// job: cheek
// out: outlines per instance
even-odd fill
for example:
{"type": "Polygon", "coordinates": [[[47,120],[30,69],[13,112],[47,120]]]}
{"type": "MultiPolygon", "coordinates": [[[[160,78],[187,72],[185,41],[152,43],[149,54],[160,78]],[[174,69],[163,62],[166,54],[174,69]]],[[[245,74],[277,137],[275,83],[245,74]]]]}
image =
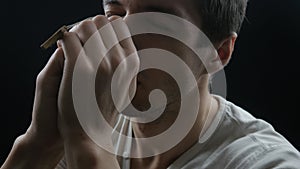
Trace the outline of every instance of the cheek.
{"type": "Polygon", "coordinates": [[[141,34],[143,35],[139,35],[133,36],[133,40],[137,50],[141,50],[149,48],[152,48],[165,50],[175,54],[176,55],[180,58],[192,69],[193,69],[202,65],[202,63],[199,57],[188,47],[181,42],[172,38],[166,36],[153,34],[141,34]]]}
{"type": "Polygon", "coordinates": [[[141,50],[149,48],[158,48],[159,46],[158,44],[157,46],[157,41],[158,43],[159,39],[153,37],[156,35],[144,34],[139,34],[141,35],[136,35],[132,37],[133,41],[135,46],[138,51],[141,50]]]}
{"type": "MultiPolygon", "coordinates": [[[[187,65],[194,75],[196,80],[202,75],[206,73],[205,68],[200,59],[193,51],[180,42],[168,37],[163,36],[159,35],[149,34],[145,34],[141,35],[137,35],[132,38],[138,51],[141,50],[150,48],[161,49],[171,52],[177,56],[187,65]]],[[[146,91],[142,93],[147,96],[143,96],[142,94],[138,95],[141,100],[148,100],[149,94],[152,90],[157,89],[162,89],[169,98],[174,97],[179,95],[178,88],[176,81],[167,73],[162,71],[152,69],[154,70],[148,70],[138,73],[139,91],[146,91]]]]}
{"type": "Polygon", "coordinates": [[[165,95],[167,98],[168,102],[170,102],[175,99],[178,99],[180,96],[180,91],[178,85],[174,79],[168,74],[167,73],[160,70],[154,69],[150,69],[143,71],[138,74],[138,86],[136,94],[134,98],[133,103],[134,105],[139,106],[146,108],[150,108],[149,97],[150,94],[152,90],[158,89],[162,90],[165,95]]]}

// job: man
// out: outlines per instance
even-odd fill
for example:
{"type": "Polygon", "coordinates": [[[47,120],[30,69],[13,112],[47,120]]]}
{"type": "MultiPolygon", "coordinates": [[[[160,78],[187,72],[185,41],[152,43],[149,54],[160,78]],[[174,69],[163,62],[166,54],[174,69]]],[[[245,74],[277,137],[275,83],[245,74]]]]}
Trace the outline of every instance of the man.
{"type": "MultiPolygon", "coordinates": [[[[209,93],[209,71],[207,66],[187,47],[180,42],[165,36],[152,34],[140,35],[124,39],[110,51],[99,66],[95,82],[97,87],[95,91],[100,109],[108,122],[118,131],[134,138],[150,138],[159,134],[171,127],[179,113],[181,100],[179,88],[174,81],[174,79],[163,72],[155,69],[141,72],[130,84],[131,92],[135,94],[132,103],[138,110],[145,111],[151,107],[148,98],[151,91],[158,88],[165,92],[168,103],[162,115],[155,120],[147,123],[141,123],[127,120],[124,115],[118,114],[112,100],[110,85],[117,67],[128,55],[140,50],[150,48],[158,48],[173,52],[181,58],[191,69],[197,80],[197,92],[201,101],[197,110],[197,115],[191,128],[179,142],[168,150],[148,156],[143,155],[146,151],[143,144],[137,144],[132,146],[131,142],[112,137],[113,144],[117,151],[135,151],[142,156],[121,155],[117,156],[103,147],[97,145],[86,132],[79,119],[77,118],[73,87],[74,70],[83,47],[94,36],[94,44],[108,46],[110,38],[117,37],[126,30],[120,29],[114,24],[109,25],[106,34],[97,33],[98,30],[118,20],[124,27],[125,23],[119,20],[121,16],[125,22],[129,15],[145,12],[161,12],[171,14],[187,20],[201,29],[209,38],[217,52],[222,65],[226,65],[229,61],[233,51],[238,32],[244,19],[247,2],[243,0],[167,0],[163,1],[153,0],[104,0],[105,16],[97,16],[90,20],[84,21],[70,31],[65,33],[63,39],[58,42],[58,47],[46,66],[38,76],[35,97],[32,122],[27,132],[17,139],[8,158],[0,169],[23,168],[41,169],[64,168],[96,168],[190,168],[298,168],[300,164],[300,155],[298,151],[266,122],[256,119],[245,111],[220,97],[209,93]]],[[[141,64],[138,55],[133,55],[133,62],[124,62],[125,66],[136,68],[141,64]]],[[[87,59],[87,63],[83,64],[82,71],[90,70],[93,64],[87,59]]],[[[156,146],[149,145],[150,150],[160,150],[156,146]]],[[[100,135],[104,139],[111,138],[109,135],[100,135]]],[[[188,117],[190,112],[184,112],[188,117]]]]}

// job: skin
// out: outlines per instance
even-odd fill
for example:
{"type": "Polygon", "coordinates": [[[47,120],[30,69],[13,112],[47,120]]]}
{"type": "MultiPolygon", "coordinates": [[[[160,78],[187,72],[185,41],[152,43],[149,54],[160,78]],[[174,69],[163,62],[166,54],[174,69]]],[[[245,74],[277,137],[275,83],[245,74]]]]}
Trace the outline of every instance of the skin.
{"type": "MultiPolygon", "coordinates": [[[[78,121],[72,102],[72,77],[75,63],[78,55],[83,45],[96,31],[109,22],[120,17],[126,20],[127,15],[142,12],[164,12],[173,14],[186,19],[201,28],[201,19],[191,0],[165,0],[164,2],[157,0],[120,0],[116,2],[104,2],[105,16],[97,16],[89,21],[85,21],[64,35],[63,39],[59,41],[57,49],[37,78],[35,99],[31,124],[26,133],[17,139],[7,159],[0,169],[53,169],[65,154],[69,167],[73,169],[94,168],[120,168],[116,157],[96,145],[89,138],[82,129],[78,121]]],[[[147,158],[131,159],[131,168],[166,168],[183,153],[193,145],[197,140],[206,120],[210,123],[218,109],[218,102],[208,93],[208,81],[209,77],[202,64],[186,47],[170,38],[154,35],[140,35],[123,41],[113,49],[105,60],[99,65],[99,72],[106,72],[97,75],[96,81],[97,87],[96,91],[98,104],[104,109],[104,117],[113,124],[114,120],[114,110],[110,95],[106,93],[113,73],[117,65],[131,52],[147,48],[163,48],[181,56],[184,61],[189,64],[198,80],[198,84],[201,100],[198,116],[193,128],[179,144],[165,153],[152,157],[147,158]],[[212,113],[209,119],[208,112],[212,113]]],[[[165,92],[167,99],[172,101],[162,116],[153,122],[145,124],[133,123],[133,130],[135,137],[142,138],[154,136],[166,130],[175,120],[179,105],[179,96],[178,89],[169,76],[158,71],[151,70],[140,73],[130,86],[136,91],[133,103],[139,110],[145,110],[149,108],[148,95],[154,88],[160,88],[165,92]],[[153,79],[159,79],[154,84],[153,79]]],[[[237,35],[233,32],[230,36],[214,44],[223,65],[228,63],[232,54],[237,35]]],[[[139,60],[137,56],[134,66],[139,68],[139,60]]],[[[100,35],[96,40],[105,42],[100,35]]],[[[136,147],[140,152],[144,151],[136,147]]]]}

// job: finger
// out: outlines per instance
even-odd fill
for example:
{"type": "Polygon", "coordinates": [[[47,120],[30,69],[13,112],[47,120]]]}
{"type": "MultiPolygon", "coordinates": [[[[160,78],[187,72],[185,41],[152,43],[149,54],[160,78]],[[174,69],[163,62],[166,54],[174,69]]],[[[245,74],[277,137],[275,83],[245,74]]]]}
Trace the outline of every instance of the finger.
{"type": "Polygon", "coordinates": [[[127,60],[126,68],[129,72],[128,68],[131,69],[135,70],[138,69],[139,65],[139,59],[136,53],[135,55],[136,50],[135,46],[131,37],[130,31],[129,31],[128,27],[124,21],[122,17],[116,16],[112,16],[114,17],[110,17],[111,24],[114,29],[115,32],[119,42],[119,44],[116,49],[119,52],[117,53],[121,53],[120,57],[112,56],[112,64],[114,65],[118,64],[124,59],[133,54],[135,56],[134,62],[133,61],[129,62],[127,60]]]}
{"type": "Polygon", "coordinates": [[[57,48],[62,48],[61,41],[57,41],[56,44],[57,44],[57,48]]]}
{"type": "Polygon", "coordinates": [[[60,42],[62,46],[63,52],[64,50],[65,62],[65,68],[72,70],[73,70],[74,66],[78,56],[79,56],[80,52],[84,51],[79,38],[77,34],[73,32],[65,32],[64,35],[63,39],[60,42]]]}
{"type": "MultiPolygon", "coordinates": [[[[97,27],[98,30],[102,40],[104,51],[103,49],[104,56],[103,54],[104,57],[101,62],[99,67],[99,71],[105,74],[111,74],[112,72],[112,62],[111,62],[109,57],[112,50],[116,44],[118,44],[117,36],[116,36],[112,26],[111,26],[110,22],[106,17],[102,15],[98,15],[92,19],[97,27]]],[[[115,56],[119,58],[119,53],[114,53],[115,56]]]]}
{"type": "MultiPolygon", "coordinates": [[[[94,28],[90,29],[90,33],[93,32],[94,32],[86,41],[85,39],[85,43],[84,47],[85,51],[87,57],[86,58],[90,65],[92,69],[96,70],[99,65],[99,62],[103,59],[107,52],[107,50],[101,37],[99,32],[98,31],[97,25],[94,21],[94,20],[96,17],[92,20],[90,20],[88,24],[92,24],[94,28]]],[[[83,26],[80,27],[84,28],[83,26]]],[[[88,27],[88,25],[86,26],[88,27]]],[[[90,28],[86,28],[88,29],[90,28]]],[[[99,23],[98,24],[99,26],[99,23]]]]}
{"type": "MultiPolygon", "coordinates": [[[[76,61],[80,54],[84,54],[84,51],[79,39],[76,33],[72,32],[66,32],[64,35],[63,39],[61,40],[62,48],[64,52],[65,59],[64,66],[63,74],[61,82],[61,86],[60,91],[63,91],[63,93],[59,92],[65,97],[68,97],[72,95],[72,82],[74,69],[76,62],[76,61]]],[[[62,99],[66,99],[67,100],[71,98],[60,98],[62,99]]]]}
{"type": "Polygon", "coordinates": [[[62,48],[57,48],[53,55],[51,57],[48,62],[44,68],[39,74],[37,78],[36,83],[37,88],[36,93],[37,96],[40,96],[40,94],[45,95],[49,98],[52,97],[56,97],[58,93],[59,88],[63,72],[64,62],[64,54],[62,48]]]}
{"type": "Polygon", "coordinates": [[[57,48],[56,50],[50,58],[48,62],[44,68],[43,70],[47,77],[48,76],[61,76],[62,74],[64,62],[64,54],[62,48],[57,48]]]}
{"type": "Polygon", "coordinates": [[[114,30],[120,45],[125,51],[128,55],[136,51],[136,50],[135,46],[131,37],[131,34],[128,27],[124,21],[122,17],[117,16],[113,16],[109,18],[109,19],[114,30]]]}
{"type": "Polygon", "coordinates": [[[101,53],[104,54],[104,57],[107,53],[108,52],[106,47],[104,43],[102,38],[101,38],[100,29],[108,23],[109,23],[108,19],[104,16],[102,15],[98,15],[96,16],[91,20],[93,21],[95,25],[99,35],[101,39],[101,41],[98,42],[99,49],[103,52],[101,53]]]}
{"type": "Polygon", "coordinates": [[[59,90],[58,103],[58,107],[60,115],[60,128],[62,133],[63,133],[67,132],[64,130],[69,130],[71,125],[74,130],[79,130],[80,126],[77,122],[77,118],[75,113],[72,96],[72,84],[74,68],[78,57],[85,54],[79,38],[77,34],[73,32],[65,32],[63,38],[61,41],[61,43],[65,58],[63,74],[59,90]]]}
{"type": "Polygon", "coordinates": [[[107,24],[109,24],[110,23],[107,17],[106,17],[102,15],[98,15],[96,16],[91,20],[95,23],[95,24],[97,28],[97,30],[99,30],[107,24]]]}
{"type": "Polygon", "coordinates": [[[80,21],[79,25],[76,26],[69,31],[71,32],[75,32],[79,38],[82,44],[84,45],[94,33],[96,33],[98,29],[97,28],[93,21],[91,20],[85,20],[81,22],[80,21]]]}
{"type": "Polygon", "coordinates": [[[118,44],[118,40],[116,35],[112,26],[108,20],[105,16],[100,16],[100,15],[93,18],[93,20],[94,22],[97,27],[97,28],[102,39],[105,47],[106,49],[110,49],[117,44],[118,44]]]}

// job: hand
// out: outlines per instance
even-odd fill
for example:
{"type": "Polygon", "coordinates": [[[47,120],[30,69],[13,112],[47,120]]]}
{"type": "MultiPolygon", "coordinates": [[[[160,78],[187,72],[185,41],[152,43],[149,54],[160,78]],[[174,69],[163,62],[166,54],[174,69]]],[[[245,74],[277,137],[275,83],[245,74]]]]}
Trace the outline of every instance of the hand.
{"type": "Polygon", "coordinates": [[[63,155],[63,142],[57,127],[58,110],[57,99],[59,90],[63,67],[64,58],[62,49],[58,48],[52,56],[45,67],[38,76],[36,84],[36,90],[31,124],[26,133],[17,139],[7,159],[1,168],[2,169],[24,168],[39,169],[53,169],[61,159],[63,155]]]}
{"type": "Polygon", "coordinates": [[[64,59],[63,54],[62,48],[58,48],[52,56],[45,67],[39,74],[37,78],[36,85],[35,99],[34,101],[32,121],[30,126],[25,135],[27,137],[46,146],[55,146],[62,145],[62,139],[59,133],[57,125],[58,113],[58,104],[57,106],[58,98],[58,94],[62,75],[64,59]]]}
{"type": "MultiPolygon", "coordinates": [[[[114,114],[116,111],[111,97],[111,79],[118,65],[130,54],[136,51],[135,47],[131,38],[129,38],[117,44],[101,62],[99,68],[96,68],[90,64],[93,62],[92,55],[96,52],[103,54],[104,50],[109,46],[108,41],[118,41],[119,36],[125,33],[129,33],[129,31],[125,29],[117,29],[114,24],[110,25],[110,20],[103,16],[98,16],[90,20],[84,21],[69,32],[65,33],[63,38],[59,43],[63,50],[65,58],[63,74],[58,98],[59,116],[59,129],[64,141],[65,151],[69,167],[76,168],[87,167],[86,164],[92,164],[92,167],[99,167],[97,162],[104,162],[100,164],[101,168],[106,168],[102,165],[109,165],[110,169],[114,163],[116,168],[117,166],[116,158],[110,163],[111,156],[115,156],[107,152],[93,142],[89,138],[83,130],[78,120],[73,103],[72,85],[75,65],[81,51],[83,51],[83,55],[79,56],[84,58],[84,63],[80,66],[80,71],[86,71],[83,73],[89,73],[98,72],[96,79],[96,92],[98,104],[102,109],[102,112],[109,122],[113,121],[114,114]],[[103,35],[97,31],[107,24],[109,29],[103,35]],[[84,45],[93,35],[92,42],[94,48],[92,49],[84,45]],[[81,164],[78,163],[79,159],[81,164]]],[[[122,72],[126,75],[129,70],[138,70],[139,66],[139,60],[137,54],[133,61],[129,63],[125,62],[122,72]]],[[[127,80],[128,84],[122,84],[128,86],[135,91],[136,82],[127,80]]],[[[118,24],[122,24],[122,27],[126,26],[122,19],[117,17],[112,17],[111,20],[118,19],[118,24]]],[[[110,139],[110,135],[104,136],[100,138],[110,139]]],[[[119,94],[123,98],[127,91],[119,94]]],[[[94,82],[85,82],[89,84],[94,82]]]]}

